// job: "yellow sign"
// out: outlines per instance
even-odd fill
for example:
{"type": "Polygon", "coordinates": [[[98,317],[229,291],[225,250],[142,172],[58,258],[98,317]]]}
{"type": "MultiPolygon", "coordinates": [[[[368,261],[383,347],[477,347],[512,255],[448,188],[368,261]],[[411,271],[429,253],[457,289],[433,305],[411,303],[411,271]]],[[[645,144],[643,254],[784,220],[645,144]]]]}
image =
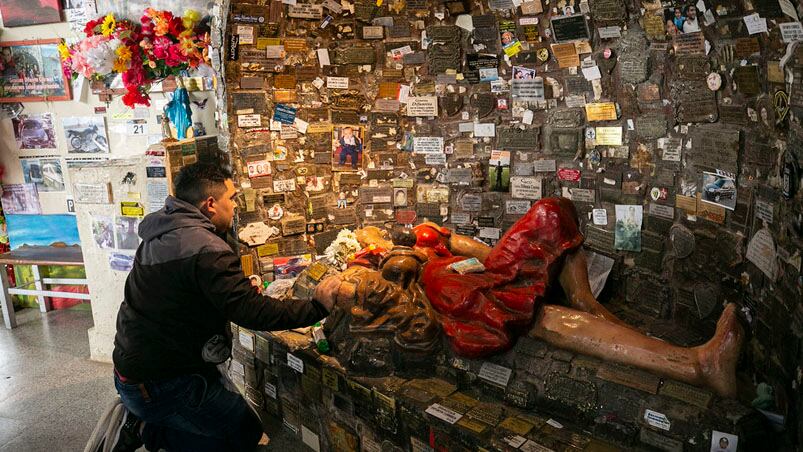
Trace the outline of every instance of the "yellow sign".
{"type": "Polygon", "coordinates": [[[257,248],[257,253],[259,257],[263,257],[275,255],[279,254],[279,248],[278,243],[267,243],[258,247],[257,248]]]}
{"type": "Polygon", "coordinates": [[[596,145],[603,146],[618,146],[622,145],[622,126],[616,126],[614,127],[596,127],[596,145]]]}
{"type": "Polygon", "coordinates": [[[617,118],[616,105],[612,102],[602,102],[598,103],[590,103],[585,105],[586,112],[588,121],[605,121],[616,120],[617,118]]]}
{"type": "Polygon", "coordinates": [[[332,124],[327,122],[311,122],[307,128],[307,134],[324,133],[331,133],[333,129],[332,124]]]}
{"type": "Polygon", "coordinates": [[[134,201],[121,201],[121,215],[131,217],[140,217],[144,216],[144,209],[142,205],[138,202],[134,201]]]}

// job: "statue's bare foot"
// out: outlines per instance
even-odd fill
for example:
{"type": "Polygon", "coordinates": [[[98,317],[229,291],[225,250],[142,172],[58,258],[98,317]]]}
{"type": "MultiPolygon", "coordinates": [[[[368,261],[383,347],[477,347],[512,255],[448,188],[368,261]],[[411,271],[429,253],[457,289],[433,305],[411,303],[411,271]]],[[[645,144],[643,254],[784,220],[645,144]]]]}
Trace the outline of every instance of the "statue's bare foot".
{"type": "Polygon", "coordinates": [[[707,386],[713,389],[720,395],[724,397],[734,397],[736,393],[736,367],[745,334],[737,316],[735,304],[729,304],[725,308],[717,324],[715,336],[705,344],[697,348],[702,380],[707,386]]]}

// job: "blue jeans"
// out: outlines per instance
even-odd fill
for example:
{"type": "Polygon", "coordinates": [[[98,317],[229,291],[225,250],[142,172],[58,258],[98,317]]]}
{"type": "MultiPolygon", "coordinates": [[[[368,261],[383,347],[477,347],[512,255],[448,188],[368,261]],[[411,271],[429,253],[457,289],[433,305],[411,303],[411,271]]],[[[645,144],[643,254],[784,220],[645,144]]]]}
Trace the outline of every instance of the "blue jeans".
{"type": "Polygon", "coordinates": [[[263,433],[263,428],[259,419],[250,409],[241,395],[231,392],[224,387],[219,376],[205,376],[194,374],[158,381],[152,381],[141,384],[125,384],[115,375],[115,385],[123,403],[128,410],[145,422],[142,438],[148,451],[163,449],[170,451],[250,451],[255,449],[263,433]]]}
{"type": "Polygon", "coordinates": [[[356,146],[343,146],[340,153],[339,162],[340,165],[345,165],[346,163],[347,157],[350,157],[351,163],[352,168],[357,168],[358,164],[359,152],[356,146]]]}

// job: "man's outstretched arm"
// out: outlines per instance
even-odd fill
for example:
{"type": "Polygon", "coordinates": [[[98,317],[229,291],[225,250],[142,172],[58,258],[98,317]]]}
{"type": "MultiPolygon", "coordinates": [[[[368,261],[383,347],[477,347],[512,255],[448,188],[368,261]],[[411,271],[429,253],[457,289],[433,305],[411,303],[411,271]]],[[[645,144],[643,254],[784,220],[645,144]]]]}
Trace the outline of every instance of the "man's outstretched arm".
{"type": "Polygon", "coordinates": [[[195,269],[195,280],[213,306],[220,310],[228,320],[246,328],[263,331],[288,329],[309,326],[325,317],[333,307],[336,291],[335,282],[329,280],[322,283],[316,289],[314,299],[310,301],[278,300],[259,294],[244,275],[238,257],[233,253],[207,253],[197,256],[195,269]]]}

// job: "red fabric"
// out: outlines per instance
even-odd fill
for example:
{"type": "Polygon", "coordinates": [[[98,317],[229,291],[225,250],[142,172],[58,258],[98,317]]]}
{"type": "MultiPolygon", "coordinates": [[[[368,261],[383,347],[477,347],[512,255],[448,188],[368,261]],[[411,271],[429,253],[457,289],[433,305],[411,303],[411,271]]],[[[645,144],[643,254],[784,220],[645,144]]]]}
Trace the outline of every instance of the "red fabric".
{"type": "MultiPolygon", "coordinates": [[[[56,310],[61,309],[67,309],[76,305],[81,304],[83,300],[69,298],[55,297],[50,297],[51,305],[52,309],[56,310]]],[[[88,293],[88,289],[86,286],[78,285],[54,285],[48,286],[48,290],[76,293],[88,293]]]]}
{"type": "Polygon", "coordinates": [[[540,306],[556,263],[565,252],[581,245],[584,240],[578,229],[576,212],[570,201],[564,198],[546,198],[535,203],[528,212],[505,233],[484,262],[486,269],[484,273],[460,275],[450,269],[448,265],[466,258],[437,253],[444,241],[434,239],[434,228],[423,228],[415,230],[420,242],[434,248],[424,269],[422,280],[428,300],[440,314],[442,327],[455,352],[459,355],[474,358],[486,356],[509,348],[515,338],[515,333],[531,323],[536,309],[540,306]]]}

